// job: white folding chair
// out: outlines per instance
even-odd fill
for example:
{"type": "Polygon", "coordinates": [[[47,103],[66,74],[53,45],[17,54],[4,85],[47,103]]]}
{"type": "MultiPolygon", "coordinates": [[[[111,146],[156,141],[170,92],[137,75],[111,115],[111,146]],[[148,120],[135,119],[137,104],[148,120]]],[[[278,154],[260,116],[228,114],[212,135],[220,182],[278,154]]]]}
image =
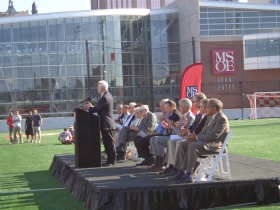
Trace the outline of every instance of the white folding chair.
{"type": "Polygon", "coordinates": [[[211,181],[214,174],[215,172],[218,177],[226,178],[226,177],[230,180],[232,180],[228,154],[226,147],[230,138],[232,131],[230,130],[227,135],[225,140],[219,153],[220,154],[214,154],[204,155],[202,156],[207,156],[203,161],[203,163],[197,168],[194,181],[196,182],[203,181],[207,181],[207,182],[211,181]],[[223,159],[224,156],[225,158],[227,171],[224,170],[223,159]],[[206,180],[205,175],[205,174],[209,174],[206,180]]]}
{"type": "Polygon", "coordinates": [[[135,158],[139,157],[138,156],[137,150],[134,144],[134,141],[127,141],[127,148],[126,149],[130,151],[130,157],[135,158]]]}

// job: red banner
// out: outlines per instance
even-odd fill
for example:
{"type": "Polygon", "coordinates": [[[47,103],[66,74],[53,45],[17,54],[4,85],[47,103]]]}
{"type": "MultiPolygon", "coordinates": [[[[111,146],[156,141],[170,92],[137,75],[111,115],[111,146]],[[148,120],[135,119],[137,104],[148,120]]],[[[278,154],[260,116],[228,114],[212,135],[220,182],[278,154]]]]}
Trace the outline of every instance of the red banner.
{"type": "Polygon", "coordinates": [[[110,53],[110,57],[111,61],[115,61],[115,53],[110,53]]]}
{"type": "MultiPolygon", "coordinates": [[[[201,79],[202,74],[202,70],[203,64],[201,63],[195,63],[197,64],[193,64],[187,67],[182,74],[181,78],[180,87],[180,96],[179,94],[180,99],[185,98],[192,100],[194,96],[197,92],[201,92],[201,83],[202,77],[201,79]]],[[[195,116],[197,111],[197,110],[192,107],[191,111],[192,111],[195,116]]]]}

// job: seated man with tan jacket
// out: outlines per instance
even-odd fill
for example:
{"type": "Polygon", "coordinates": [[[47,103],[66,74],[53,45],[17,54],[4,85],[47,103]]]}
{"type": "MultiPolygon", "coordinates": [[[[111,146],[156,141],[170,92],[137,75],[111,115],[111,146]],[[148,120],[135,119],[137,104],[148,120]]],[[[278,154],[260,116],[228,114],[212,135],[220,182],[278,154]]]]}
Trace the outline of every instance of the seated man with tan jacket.
{"type": "Polygon", "coordinates": [[[168,179],[171,181],[175,181],[175,183],[184,183],[193,182],[193,175],[192,175],[198,156],[210,154],[218,154],[226,137],[229,130],[229,123],[227,118],[223,112],[222,113],[223,104],[220,100],[213,98],[209,100],[206,108],[208,117],[202,130],[197,136],[195,133],[190,133],[186,138],[187,141],[181,141],[178,146],[177,151],[174,162],[175,163],[174,167],[179,169],[178,173],[174,176],[168,179]]]}

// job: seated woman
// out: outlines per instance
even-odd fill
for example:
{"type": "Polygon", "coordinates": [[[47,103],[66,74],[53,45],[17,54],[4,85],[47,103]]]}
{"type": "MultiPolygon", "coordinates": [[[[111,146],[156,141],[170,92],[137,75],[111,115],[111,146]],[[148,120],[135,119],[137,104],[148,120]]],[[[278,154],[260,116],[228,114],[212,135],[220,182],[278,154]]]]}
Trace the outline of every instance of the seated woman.
{"type": "Polygon", "coordinates": [[[61,141],[62,144],[71,144],[72,142],[70,141],[72,137],[71,133],[66,129],[68,128],[64,128],[64,131],[59,134],[58,140],[61,141]]]}

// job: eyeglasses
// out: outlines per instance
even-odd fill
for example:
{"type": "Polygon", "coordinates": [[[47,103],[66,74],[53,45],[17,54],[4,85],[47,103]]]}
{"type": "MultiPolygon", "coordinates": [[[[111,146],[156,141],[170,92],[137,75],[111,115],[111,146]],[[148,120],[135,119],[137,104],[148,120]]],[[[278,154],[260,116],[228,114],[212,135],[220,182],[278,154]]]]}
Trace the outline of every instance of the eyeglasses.
{"type": "Polygon", "coordinates": [[[208,106],[205,108],[210,109],[208,108],[213,108],[215,106],[208,106]]]}
{"type": "Polygon", "coordinates": [[[207,108],[204,106],[199,106],[199,108],[203,108],[201,107],[207,108]]]}

